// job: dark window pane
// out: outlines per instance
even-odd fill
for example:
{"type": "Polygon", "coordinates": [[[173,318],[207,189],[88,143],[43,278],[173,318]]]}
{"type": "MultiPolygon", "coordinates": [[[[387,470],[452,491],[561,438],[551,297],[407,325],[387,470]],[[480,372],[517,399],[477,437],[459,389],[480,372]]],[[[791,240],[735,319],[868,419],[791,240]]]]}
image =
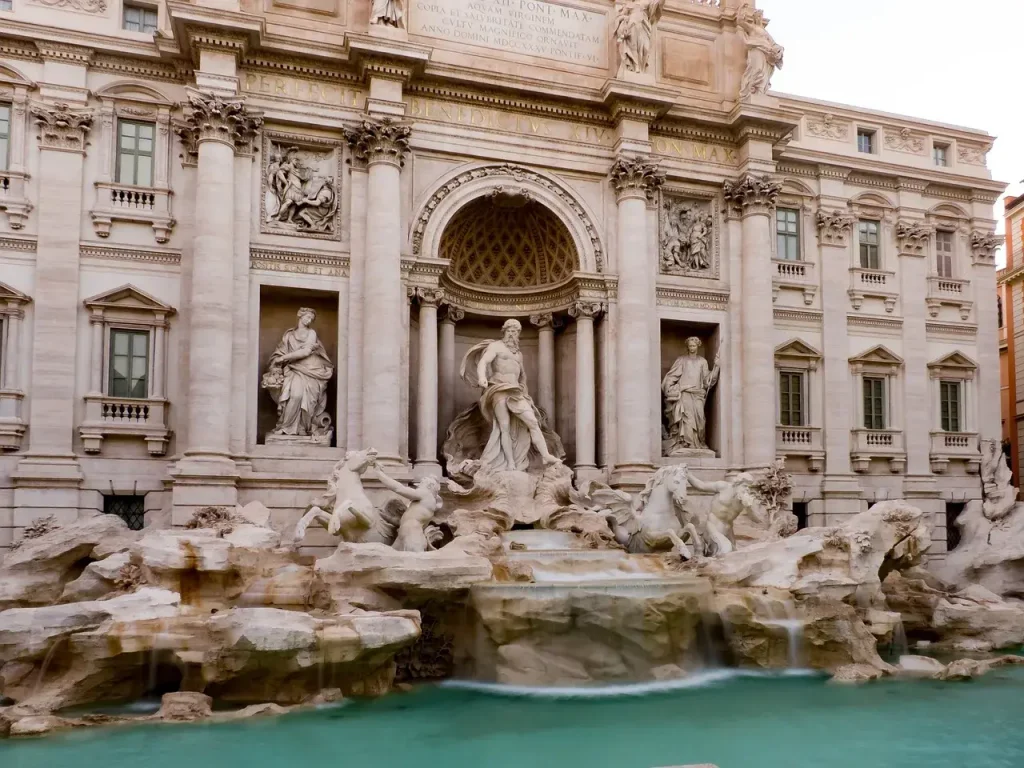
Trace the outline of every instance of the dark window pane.
{"type": "Polygon", "coordinates": [[[144,509],[145,495],[104,495],[104,513],[113,514],[123,519],[131,530],[142,530],[144,526],[144,509]]]}

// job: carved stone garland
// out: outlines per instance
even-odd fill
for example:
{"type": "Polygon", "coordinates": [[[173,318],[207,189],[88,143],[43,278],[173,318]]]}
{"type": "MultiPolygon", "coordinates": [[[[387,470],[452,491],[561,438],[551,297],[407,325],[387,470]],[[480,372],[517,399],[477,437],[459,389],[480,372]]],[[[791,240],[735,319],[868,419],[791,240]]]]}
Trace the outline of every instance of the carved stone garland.
{"type": "Polygon", "coordinates": [[[507,177],[518,182],[529,182],[542,187],[559,198],[583,224],[590,239],[594,254],[597,270],[604,271],[604,255],[597,229],[580,204],[565,190],[537,172],[507,162],[506,164],[473,169],[459,174],[451,179],[435,192],[427,202],[414,225],[412,233],[413,256],[420,256],[424,233],[431,218],[445,198],[460,187],[479,179],[494,177],[507,177]]]}
{"type": "Polygon", "coordinates": [[[359,127],[354,129],[345,129],[345,136],[356,157],[368,163],[385,162],[402,167],[409,148],[410,127],[391,118],[364,118],[359,127]]]}
{"type": "Polygon", "coordinates": [[[817,214],[817,222],[820,240],[822,244],[840,246],[846,245],[855,220],[852,215],[837,210],[831,211],[819,210],[817,214]]]}
{"type": "Polygon", "coordinates": [[[237,151],[244,151],[251,146],[256,133],[262,125],[263,121],[261,114],[246,109],[243,99],[226,99],[216,94],[192,91],[187,94],[190,109],[183,122],[174,128],[189,155],[198,154],[198,144],[204,141],[219,141],[227,144],[237,151]]]}
{"type": "Polygon", "coordinates": [[[66,103],[58,103],[52,106],[39,105],[32,106],[31,113],[40,129],[39,141],[42,148],[66,151],[84,152],[86,137],[92,126],[93,119],[91,110],[78,110],[70,108],[66,103]]]}
{"type": "Polygon", "coordinates": [[[618,197],[639,196],[651,201],[665,181],[666,175],[659,170],[658,164],[641,157],[618,157],[613,164],[610,173],[610,179],[618,197]]]}
{"type": "Polygon", "coordinates": [[[105,0],[35,0],[35,2],[46,6],[58,8],[68,8],[81,11],[88,13],[102,13],[107,9],[107,4],[105,0]]]}

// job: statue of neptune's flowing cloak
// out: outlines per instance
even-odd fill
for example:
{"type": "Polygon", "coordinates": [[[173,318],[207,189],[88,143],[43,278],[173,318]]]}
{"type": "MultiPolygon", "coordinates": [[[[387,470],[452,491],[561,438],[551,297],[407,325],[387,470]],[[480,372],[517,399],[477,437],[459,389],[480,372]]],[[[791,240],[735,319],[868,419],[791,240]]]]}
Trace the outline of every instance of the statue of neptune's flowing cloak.
{"type": "MultiPolygon", "coordinates": [[[[520,384],[496,383],[488,386],[483,392],[478,402],[458,416],[449,427],[443,450],[451,470],[468,460],[480,461],[480,468],[496,471],[516,469],[524,472],[537,452],[533,449],[527,425],[519,415],[531,409],[535,412],[549,450],[554,455],[560,458],[565,454],[559,438],[548,426],[546,414],[538,407],[520,384]],[[507,467],[500,443],[500,429],[494,415],[495,400],[502,395],[510,415],[510,432],[516,467],[507,467]]],[[[460,367],[460,375],[467,384],[474,388],[479,388],[478,367],[480,359],[492,341],[484,341],[472,347],[465,356],[460,367]]]]}

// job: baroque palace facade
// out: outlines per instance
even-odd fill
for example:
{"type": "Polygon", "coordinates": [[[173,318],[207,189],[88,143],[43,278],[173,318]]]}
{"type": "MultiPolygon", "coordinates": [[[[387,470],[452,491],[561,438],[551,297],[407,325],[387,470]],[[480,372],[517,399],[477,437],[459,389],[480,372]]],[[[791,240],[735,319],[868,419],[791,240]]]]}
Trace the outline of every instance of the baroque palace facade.
{"type": "Polygon", "coordinates": [[[785,458],[794,477],[796,510],[815,524],[835,523],[878,499],[905,497],[932,515],[937,550],[945,550],[947,517],[979,493],[979,440],[1000,437],[993,203],[1003,188],[985,167],[992,138],[984,132],[770,92],[769,81],[783,54],[748,0],[297,0],[0,0],[0,547],[8,547],[35,518],[103,510],[141,521],[184,523],[198,507],[261,500],[280,527],[298,518],[344,451],[372,446],[395,477],[442,473],[448,427],[480,394],[458,369],[465,353],[516,317],[530,391],[579,477],[636,489],[661,464],[684,461],[706,480],[785,458]]]}

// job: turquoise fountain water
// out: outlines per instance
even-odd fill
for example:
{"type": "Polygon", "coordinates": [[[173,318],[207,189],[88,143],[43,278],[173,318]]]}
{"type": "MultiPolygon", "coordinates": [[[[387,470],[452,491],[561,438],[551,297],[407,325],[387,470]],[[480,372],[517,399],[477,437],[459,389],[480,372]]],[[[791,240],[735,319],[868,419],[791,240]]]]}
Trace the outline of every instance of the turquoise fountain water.
{"type": "Polygon", "coordinates": [[[272,719],[216,725],[158,726],[81,731],[40,740],[0,742],[0,764],[6,768],[128,768],[276,768],[280,766],[335,766],[350,768],[645,768],[707,762],[726,768],[1014,768],[1024,767],[1024,732],[1020,727],[1020,704],[1024,697],[1024,669],[1007,667],[970,683],[882,682],[859,687],[832,686],[819,677],[752,677],[716,672],[700,686],[663,692],[641,687],[635,695],[581,696],[579,690],[571,697],[523,695],[514,691],[424,687],[409,693],[272,719]]]}

